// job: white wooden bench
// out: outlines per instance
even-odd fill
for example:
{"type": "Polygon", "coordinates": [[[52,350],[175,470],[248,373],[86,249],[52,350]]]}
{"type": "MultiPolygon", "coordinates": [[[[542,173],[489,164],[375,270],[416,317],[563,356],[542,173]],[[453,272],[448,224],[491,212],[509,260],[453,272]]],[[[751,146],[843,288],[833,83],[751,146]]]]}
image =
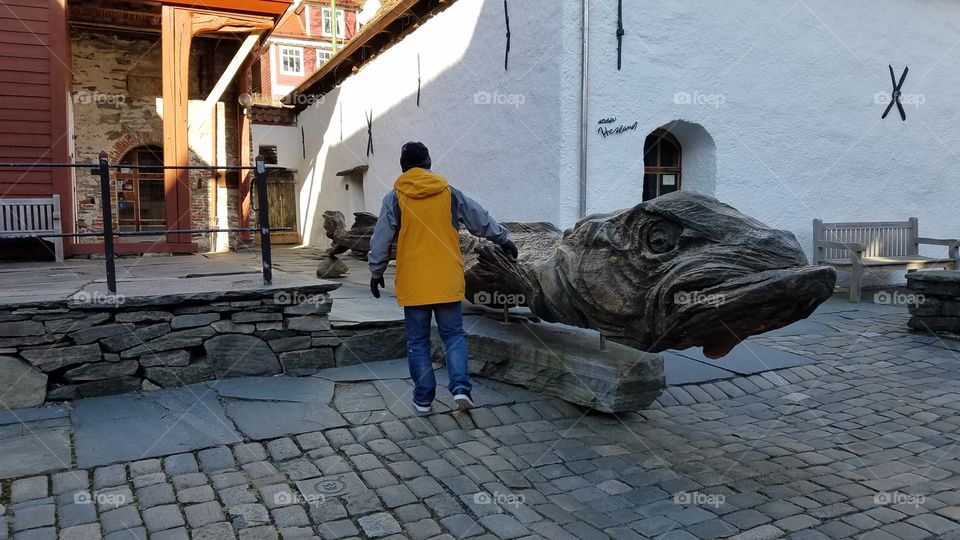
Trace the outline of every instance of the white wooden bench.
{"type": "Polygon", "coordinates": [[[904,269],[910,272],[925,268],[960,269],[960,240],[918,237],[918,219],[913,217],[904,222],[871,222],[825,223],[817,218],[813,222],[814,253],[814,265],[828,265],[851,273],[850,302],[860,302],[863,275],[869,271],[884,271],[904,269]],[[927,257],[919,255],[920,244],[947,246],[948,258],[927,257]]]}
{"type": "Polygon", "coordinates": [[[54,234],[62,234],[60,197],[57,193],[50,197],[34,198],[0,198],[0,239],[7,238],[39,237],[54,244],[56,262],[63,262],[64,258],[62,237],[57,236],[43,237],[43,233],[54,234]]]}

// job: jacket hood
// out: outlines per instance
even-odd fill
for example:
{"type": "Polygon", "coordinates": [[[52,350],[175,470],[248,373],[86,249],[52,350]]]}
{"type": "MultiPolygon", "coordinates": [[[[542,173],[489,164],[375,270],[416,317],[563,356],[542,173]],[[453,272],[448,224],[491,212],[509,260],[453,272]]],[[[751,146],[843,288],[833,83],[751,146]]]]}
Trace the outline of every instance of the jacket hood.
{"type": "Polygon", "coordinates": [[[442,177],[422,168],[412,168],[400,176],[395,182],[394,187],[398,193],[410,198],[417,199],[424,199],[439,194],[448,188],[448,182],[442,177]]]}

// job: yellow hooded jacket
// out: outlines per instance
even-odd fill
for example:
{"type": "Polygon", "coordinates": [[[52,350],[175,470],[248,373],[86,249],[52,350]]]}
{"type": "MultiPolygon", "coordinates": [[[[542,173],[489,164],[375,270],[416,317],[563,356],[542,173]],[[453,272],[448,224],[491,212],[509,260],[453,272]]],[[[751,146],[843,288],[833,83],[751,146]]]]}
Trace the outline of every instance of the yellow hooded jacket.
{"type": "Polygon", "coordinates": [[[373,277],[381,277],[389,260],[390,245],[395,235],[397,240],[397,258],[396,295],[400,306],[419,306],[463,301],[465,293],[464,264],[460,249],[458,226],[462,221],[471,233],[501,244],[507,237],[507,231],[490,217],[480,205],[449,185],[446,179],[426,169],[411,168],[397,179],[391,192],[384,198],[379,219],[372,238],[368,261],[373,277]]]}

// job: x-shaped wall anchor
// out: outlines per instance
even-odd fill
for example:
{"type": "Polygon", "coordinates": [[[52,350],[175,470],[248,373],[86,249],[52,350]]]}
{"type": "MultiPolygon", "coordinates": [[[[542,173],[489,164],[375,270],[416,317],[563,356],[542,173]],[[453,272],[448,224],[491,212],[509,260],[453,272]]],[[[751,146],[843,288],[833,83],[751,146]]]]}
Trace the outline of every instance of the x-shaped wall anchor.
{"type": "Polygon", "coordinates": [[[905,67],[900,79],[897,83],[892,65],[888,65],[893,89],[890,102],[883,114],[881,118],[885,119],[888,114],[891,110],[894,104],[896,104],[900,114],[902,121],[906,121],[906,115],[901,102],[901,88],[905,80],[909,68],[905,67]]]}
{"type": "Polygon", "coordinates": [[[511,38],[510,23],[508,1],[504,0],[504,7],[506,27],[506,38],[505,61],[504,63],[505,71],[508,71],[509,60],[509,56],[511,48],[511,38]]]}
{"type": "Polygon", "coordinates": [[[618,5],[618,27],[616,35],[617,35],[618,47],[618,64],[617,62],[618,71],[622,68],[622,48],[624,32],[622,12],[622,0],[619,0],[618,5]]]}
{"type": "Polygon", "coordinates": [[[374,153],[374,148],[372,132],[372,125],[373,113],[372,108],[366,115],[368,127],[368,138],[367,153],[367,157],[374,153]]]}

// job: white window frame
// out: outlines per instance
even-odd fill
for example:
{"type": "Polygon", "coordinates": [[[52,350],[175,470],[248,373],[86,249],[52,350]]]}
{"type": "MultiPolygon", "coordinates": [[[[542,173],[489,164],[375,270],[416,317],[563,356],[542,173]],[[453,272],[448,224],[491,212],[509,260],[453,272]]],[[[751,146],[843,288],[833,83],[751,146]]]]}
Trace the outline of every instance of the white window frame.
{"type": "Polygon", "coordinates": [[[316,49],[316,64],[318,68],[328,60],[332,55],[332,51],[327,49],[316,49]]]}
{"type": "MultiPolygon", "coordinates": [[[[322,12],[321,25],[321,35],[324,37],[333,37],[333,35],[327,28],[327,22],[331,20],[331,14],[330,7],[325,6],[321,8],[322,12]]],[[[346,31],[345,16],[345,10],[337,8],[337,38],[341,39],[345,38],[346,31]]]]}
{"type": "Polygon", "coordinates": [[[280,73],[286,75],[291,75],[302,76],[305,72],[305,59],[302,47],[291,46],[287,45],[279,45],[279,55],[280,73]],[[288,56],[295,56],[299,57],[299,71],[295,71],[286,69],[286,64],[284,60],[285,53],[295,53],[288,56]]]}

